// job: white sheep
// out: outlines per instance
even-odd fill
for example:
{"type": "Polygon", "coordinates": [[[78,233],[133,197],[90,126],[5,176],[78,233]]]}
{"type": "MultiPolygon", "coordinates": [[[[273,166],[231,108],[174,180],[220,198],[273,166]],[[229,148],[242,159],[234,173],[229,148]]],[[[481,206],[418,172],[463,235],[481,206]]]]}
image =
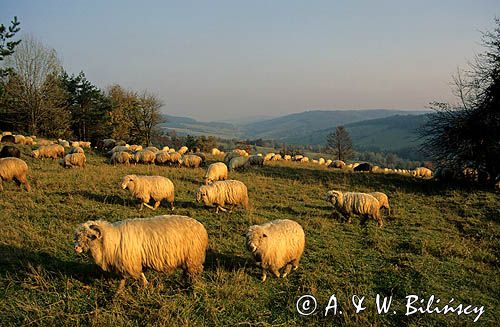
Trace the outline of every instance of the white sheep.
{"type": "Polygon", "coordinates": [[[197,155],[183,155],[182,158],[179,163],[181,164],[179,165],[189,168],[199,168],[201,165],[203,161],[201,157],[197,155]]]}
{"type": "Polygon", "coordinates": [[[82,147],[72,147],[69,152],[69,154],[78,153],[84,153],[84,151],[82,147]]]}
{"type": "Polygon", "coordinates": [[[136,152],[133,156],[133,158],[136,163],[153,164],[154,164],[156,156],[154,152],[146,148],[146,149],[141,150],[136,152]]]}
{"type": "Polygon", "coordinates": [[[383,227],[383,222],[379,212],[380,206],[378,201],[374,196],[365,193],[349,192],[344,192],[332,190],[327,192],[327,199],[351,224],[351,214],[356,214],[362,216],[364,221],[369,218],[375,219],[378,223],[379,227],[383,227]]]}
{"type": "Polygon", "coordinates": [[[8,157],[6,158],[0,158],[0,191],[3,191],[2,181],[10,181],[14,180],[19,187],[22,183],[28,192],[30,192],[31,188],[28,182],[27,177],[28,168],[27,164],[23,160],[13,157],[8,157]]]}
{"type": "Polygon", "coordinates": [[[216,181],[222,180],[226,180],[228,177],[228,169],[226,165],[222,162],[218,162],[211,164],[208,168],[206,173],[204,177],[205,185],[207,185],[216,181]]]}
{"type": "Polygon", "coordinates": [[[387,209],[389,215],[390,213],[390,208],[388,196],[384,193],[380,192],[372,192],[368,194],[370,194],[378,200],[380,207],[380,209],[384,208],[387,209]]]}
{"type": "Polygon", "coordinates": [[[183,155],[188,151],[188,147],[184,146],[182,146],[177,152],[182,155],[183,155]]]}
{"type": "Polygon", "coordinates": [[[124,164],[129,165],[132,158],[132,156],[129,152],[123,151],[119,151],[113,153],[110,160],[110,164],[116,165],[117,164],[124,164]]]}
{"type": "Polygon", "coordinates": [[[275,220],[264,224],[251,226],[247,229],[246,236],[246,242],[247,248],[252,254],[257,263],[262,268],[262,282],[265,282],[268,270],[279,278],[280,276],[284,278],[289,274],[292,269],[296,270],[305,247],[305,235],[303,229],[300,224],[291,220],[285,219],[283,220],[275,220]]]}
{"type": "Polygon", "coordinates": [[[152,176],[128,175],[122,179],[121,187],[130,191],[134,197],[141,200],[140,211],[145,206],[155,211],[159,206],[162,200],[166,199],[171,205],[171,209],[174,210],[174,185],[170,179],[162,176],[152,176]],[[155,201],[154,208],[148,204],[151,198],[155,201]]]}
{"type": "Polygon", "coordinates": [[[241,157],[232,158],[230,161],[228,166],[229,170],[229,171],[233,171],[239,168],[240,168],[244,167],[248,160],[248,157],[239,156],[241,157]]]}
{"type": "Polygon", "coordinates": [[[148,282],[143,272],[143,268],[148,268],[158,271],[168,272],[180,267],[186,276],[193,278],[202,272],[208,245],[208,235],[204,226],[196,220],[187,216],[173,215],[165,215],[150,218],[132,219],[111,223],[104,221],[88,221],[82,224],[76,229],[74,237],[74,250],[78,253],[90,252],[96,264],[103,270],[116,272],[122,276],[117,292],[122,291],[126,281],[125,277],[129,276],[137,280],[141,279],[144,287],[148,282]]]}
{"type": "Polygon", "coordinates": [[[219,210],[228,211],[224,207],[227,203],[233,207],[241,204],[246,209],[248,209],[248,193],[247,188],[244,183],[236,180],[227,180],[225,181],[218,181],[208,185],[201,186],[196,193],[196,198],[197,202],[203,202],[205,206],[211,206],[216,205],[216,214],[219,210]]]}
{"type": "Polygon", "coordinates": [[[75,153],[67,154],[64,158],[60,160],[60,164],[65,168],[73,168],[78,167],[85,168],[86,162],[86,157],[84,153],[76,152],[78,153],[75,153]]]}

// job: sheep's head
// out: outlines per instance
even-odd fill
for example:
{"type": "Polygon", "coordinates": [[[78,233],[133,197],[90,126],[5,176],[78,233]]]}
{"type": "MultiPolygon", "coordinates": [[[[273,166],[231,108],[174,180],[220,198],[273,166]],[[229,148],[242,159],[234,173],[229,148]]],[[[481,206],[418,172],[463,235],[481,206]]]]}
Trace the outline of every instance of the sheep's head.
{"type": "Polygon", "coordinates": [[[261,246],[266,240],[268,236],[265,232],[265,231],[261,226],[255,225],[250,227],[249,227],[246,234],[246,244],[247,248],[250,252],[255,253],[261,246]]]}
{"type": "Polygon", "coordinates": [[[31,157],[38,158],[40,154],[40,151],[37,149],[38,150],[33,150],[31,154],[33,156],[31,157]]]}
{"type": "Polygon", "coordinates": [[[327,192],[326,200],[334,205],[335,205],[342,202],[342,194],[340,191],[336,191],[332,190],[327,192]]]}
{"type": "Polygon", "coordinates": [[[203,201],[204,203],[208,203],[208,191],[207,187],[203,186],[199,188],[196,193],[196,201],[199,202],[203,201]]]}
{"type": "Polygon", "coordinates": [[[80,225],[76,230],[74,236],[74,248],[75,252],[80,253],[84,253],[89,251],[96,241],[100,241],[102,237],[102,232],[97,222],[93,221],[89,221],[80,225]]]}
{"type": "Polygon", "coordinates": [[[123,189],[127,189],[128,188],[130,183],[132,183],[136,180],[137,176],[135,175],[126,175],[123,179],[121,184],[121,188],[123,189]]]}

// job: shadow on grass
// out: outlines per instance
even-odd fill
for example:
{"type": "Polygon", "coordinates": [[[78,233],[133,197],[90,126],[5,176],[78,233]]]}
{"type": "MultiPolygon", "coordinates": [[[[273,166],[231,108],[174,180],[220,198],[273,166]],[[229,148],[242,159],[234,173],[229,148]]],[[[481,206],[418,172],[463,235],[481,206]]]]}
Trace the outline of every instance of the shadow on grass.
{"type": "Polygon", "coordinates": [[[206,255],[205,268],[208,271],[216,271],[218,267],[228,271],[232,271],[247,267],[253,265],[253,262],[248,258],[241,257],[237,255],[223,253],[219,253],[209,248],[206,255]]]}
{"type": "Polygon", "coordinates": [[[104,278],[108,279],[116,277],[109,273],[103,271],[93,263],[85,263],[74,261],[68,261],[57,258],[48,253],[42,252],[32,251],[25,249],[7,245],[0,245],[0,275],[4,276],[14,274],[28,275],[32,274],[34,268],[40,267],[50,275],[62,275],[66,277],[76,279],[86,284],[91,284],[98,279],[104,278]]]}

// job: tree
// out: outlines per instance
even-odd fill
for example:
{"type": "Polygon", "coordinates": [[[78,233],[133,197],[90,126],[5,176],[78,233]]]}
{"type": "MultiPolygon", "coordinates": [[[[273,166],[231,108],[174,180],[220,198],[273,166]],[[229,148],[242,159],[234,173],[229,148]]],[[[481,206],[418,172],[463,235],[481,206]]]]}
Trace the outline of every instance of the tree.
{"type": "Polygon", "coordinates": [[[8,117],[15,118],[12,124],[18,130],[33,134],[51,135],[60,134],[52,128],[59,128],[66,130],[67,116],[63,113],[66,105],[64,101],[59,101],[65,95],[59,77],[62,71],[60,63],[55,50],[47,47],[29,35],[17,47],[15,52],[7,58],[6,63],[12,70],[5,85],[5,93],[1,100],[8,117]]]}
{"type": "Polygon", "coordinates": [[[81,71],[77,76],[73,75],[69,76],[65,71],[61,77],[65,89],[68,95],[67,102],[68,107],[71,114],[71,127],[75,136],[80,140],[91,140],[94,142],[107,136],[107,124],[109,120],[108,112],[111,108],[110,102],[106,97],[103,92],[86,79],[85,74],[81,71]]]}
{"type": "Polygon", "coordinates": [[[455,94],[460,102],[456,105],[435,102],[430,105],[435,111],[430,117],[428,123],[421,128],[420,134],[425,141],[422,150],[429,154],[440,167],[445,167],[460,171],[465,168],[474,168],[479,172],[480,180],[484,182],[493,182],[496,176],[500,174],[500,114],[500,19],[496,19],[496,28],[491,32],[484,33],[482,41],[486,51],[474,58],[467,70],[460,71],[453,77],[455,94]]]}
{"type": "MultiPolygon", "coordinates": [[[[0,23],[0,61],[3,61],[5,57],[12,55],[16,46],[22,41],[20,40],[15,41],[9,40],[14,37],[16,33],[20,31],[19,24],[21,23],[17,20],[17,16],[14,16],[14,18],[11,22],[11,26],[7,27],[0,23]]],[[[7,73],[7,70],[3,69],[0,69],[0,77],[4,77],[7,73]]]]}
{"type": "Polygon", "coordinates": [[[159,123],[164,122],[160,114],[160,109],[163,105],[157,96],[144,91],[137,99],[136,105],[132,107],[132,111],[129,112],[129,117],[133,123],[132,128],[132,138],[136,143],[141,144],[151,145],[151,141],[154,129],[159,123]]]}
{"type": "Polygon", "coordinates": [[[335,131],[328,134],[326,142],[327,142],[327,149],[334,153],[334,154],[338,160],[346,160],[350,158],[354,155],[354,152],[351,139],[349,134],[344,126],[338,126],[335,131]]]}
{"type": "Polygon", "coordinates": [[[130,133],[133,126],[133,121],[130,120],[129,116],[129,112],[134,111],[134,108],[137,104],[137,97],[135,93],[124,89],[118,85],[113,85],[107,90],[107,95],[111,104],[111,110],[109,113],[110,117],[109,122],[110,134],[112,138],[119,140],[130,141],[130,133]]]}

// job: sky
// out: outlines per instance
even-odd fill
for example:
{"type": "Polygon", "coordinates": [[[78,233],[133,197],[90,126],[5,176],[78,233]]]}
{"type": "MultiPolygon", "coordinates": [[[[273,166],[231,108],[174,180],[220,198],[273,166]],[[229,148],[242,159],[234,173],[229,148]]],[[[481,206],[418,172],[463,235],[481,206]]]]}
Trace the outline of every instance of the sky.
{"type": "Polygon", "coordinates": [[[21,23],[21,32],[29,34],[56,50],[68,73],[84,72],[89,80],[102,89],[115,83],[137,91],[146,90],[158,95],[164,103],[163,112],[208,121],[242,119],[259,116],[274,116],[311,110],[364,109],[423,109],[432,101],[454,101],[451,85],[452,76],[459,68],[466,68],[468,61],[483,50],[480,43],[482,31],[493,30],[495,16],[500,17],[500,1],[479,0],[461,1],[333,1],[263,1],[259,0],[195,1],[53,1],[0,0],[0,22],[6,24],[16,15],[21,23]]]}

